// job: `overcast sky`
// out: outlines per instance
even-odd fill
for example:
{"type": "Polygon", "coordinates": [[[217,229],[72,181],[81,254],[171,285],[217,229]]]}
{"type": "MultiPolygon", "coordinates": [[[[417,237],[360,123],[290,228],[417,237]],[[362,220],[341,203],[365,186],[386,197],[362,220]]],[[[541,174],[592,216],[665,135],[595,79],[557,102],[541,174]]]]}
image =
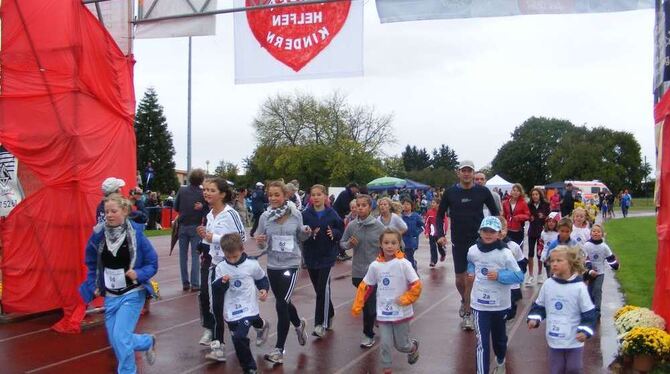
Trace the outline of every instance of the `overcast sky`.
{"type": "MultiPolygon", "coordinates": [[[[406,143],[430,150],[444,143],[453,148],[461,159],[472,159],[477,168],[491,162],[499,148],[508,140],[513,129],[532,115],[566,119],[577,125],[600,126],[632,132],[642,147],[642,156],[655,168],[652,94],[654,13],[652,9],[608,14],[548,15],[428,21],[380,24],[373,1],[365,4],[364,47],[365,75],[357,78],[314,80],[243,85],[234,85],[234,51],[231,15],[218,15],[217,36],[193,38],[193,167],[204,167],[209,159],[211,172],[221,159],[238,164],[254,150],[256,141],[251,123],[261,103],[269,96],[280,92],[292,93],[298,90],[323,96],[337,90],[347,94],[350,103],[372,105],[379,113],[393,113],[397,144],[386,148],[387,155],[400,155],[406,143]]],[[[136,40],[135,86],[138,103],[147,87],[155,86],[174,139],[177,169],[186,169],[187,71],[187,38],[136,40]]]]}

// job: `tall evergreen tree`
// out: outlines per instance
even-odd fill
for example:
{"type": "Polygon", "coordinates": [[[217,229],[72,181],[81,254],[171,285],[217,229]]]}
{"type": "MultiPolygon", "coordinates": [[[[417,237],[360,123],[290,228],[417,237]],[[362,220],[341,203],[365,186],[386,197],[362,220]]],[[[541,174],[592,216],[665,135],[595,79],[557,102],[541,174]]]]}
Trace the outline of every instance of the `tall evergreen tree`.
{"type": "Polygon", "coordinates": [[[178,189],[179,185],[175,172],[175,165],[174,158],[175,152],[172,139],[172,135],[168,130],[166,119],[163,113],[163,108],[158,102],[158,96],[153,88],[149,88],[140,102],[137,111],[135,119],[135,129],[137,148],[137,167],[142,177],[144,188],[165,193],[178,189]],[[147,186],[147,167],[150,163],[153,170],[153,175],[147,186]]]}

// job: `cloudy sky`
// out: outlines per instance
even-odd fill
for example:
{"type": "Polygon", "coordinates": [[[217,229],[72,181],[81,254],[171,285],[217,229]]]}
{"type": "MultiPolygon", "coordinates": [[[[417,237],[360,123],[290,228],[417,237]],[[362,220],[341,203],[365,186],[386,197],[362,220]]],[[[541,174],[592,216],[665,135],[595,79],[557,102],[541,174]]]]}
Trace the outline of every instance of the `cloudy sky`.
{"type": "MultiPolygon", "coordinates": [[[[532,115],[566,119],[578,125],[599,126],[632,132],[642,147],[642,153],[654,168],[653,103],[652,89],[654,13],[652,9],[610,14],[551,15],[431,21],[380,24],[373,1],[365,4],[364,47],[365,76],[356,78],[318,80],[242,85],[234,85],[234,55],[232,15],[218,15],[216,36],[193,38],[193,167],[205,167],[205,161],[210,159],[210,172],[221,159],[238,164],[254,150],[256,141],[251,123],[261,103],[270,95],[302,91],[324,96],[336,90],[347,94],[349,103],[371,105],[380,113],[393,113],[397,144],[385,148],[387,155],[399,155],[407,143],[431,150],[444,143],[455,149],[460,159],[472,159],[478,167],[490,163],[499,148],[508,140],[513,129],[532,115]]],[[[187,38],[137,40],[135,46],[136,67],[135,78],[137,101],[149,86],[156,88],[174,139],[177,168],[186,169],[187,73],[187,38]]]]}

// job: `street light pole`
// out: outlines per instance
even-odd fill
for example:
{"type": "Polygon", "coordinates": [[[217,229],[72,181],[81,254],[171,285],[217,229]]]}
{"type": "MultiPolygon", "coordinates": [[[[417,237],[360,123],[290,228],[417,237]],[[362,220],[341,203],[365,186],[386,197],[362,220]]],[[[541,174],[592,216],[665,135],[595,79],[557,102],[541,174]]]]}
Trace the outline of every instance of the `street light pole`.
{"type": "Polygon", "coordinates": [[[208,177],[209,175],[209,167],[210,161],[208,160],[205,161],[206,165],[206,173],[208,177]]]}

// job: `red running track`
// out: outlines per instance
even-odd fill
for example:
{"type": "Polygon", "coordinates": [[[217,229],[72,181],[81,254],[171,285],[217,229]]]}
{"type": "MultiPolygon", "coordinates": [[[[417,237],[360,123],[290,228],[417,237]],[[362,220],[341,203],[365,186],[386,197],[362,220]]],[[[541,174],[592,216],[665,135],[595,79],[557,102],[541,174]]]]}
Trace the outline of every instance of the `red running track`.
{"type": "MultiPolygon", "coordinates": [[[[182,291],[178,263],[178,254],[168,256],[169,237],[151,238],[159,255],[159,271],[155,279],[159,281],[163,299],[152,303],[151,313],[141,318],[137,331],[155,333],[157,337],[158,360],[154,366],[148,366],[141,355],[137,354],[139,373],[241,373],[226,329],[228,363],[223,364],[207,362],[203,357],[209,348],[197,344],[202,332],[199,321],[196,294],[182,291]]],[[[453,284],[453,268],[450,256],[435,268],[428,268],[429,252],[426,239],[422,238],[420,248],[416,254],[420,275],[424,284],[423,293],[414,307],[415,316],[411,323],[411,334],[421,341],[421,358],[413,367],[407,364],[405,354],[394,353],[394,373],[475,373],[475,333],[461,331],[458,317],[459,297],[453,284]]],[[[48,328],[60,318],[54,314],[0,326],[0,373],[114,373],[116,368],[116,361],[108,342],[103,324],[93,327],[78,335],[66,335],[53,332],[48,328]]],[[[260,348],[251,345],[261,373],[380,373],[378,344],[368,351],[359,347],[362,330],[362,319],[351,317],[350,308],[355,292],[350,275],[350,264],[348,260],[335,266],[331,283],[332,300],[336,310],[334,329],[321,341],[311,336],[306,346],[299,346],[292,329],[289,334],[283,365],[273,367],[262,358],[275,344],[276,330],[272,332],[265,346],[260,348]]],[[[507,360],[507,373],[547,373],[546,348],[543,327],[529,332],[525,323],[525,316],[539,287],[523,287],[524,298],[519,304],[519,316],[508,324],[509,342],[507,360]]],[[[606,367],[616,352],[612,313],[622,303],[618,287],[610,271],[605,282],[603,300],[603,322],[594,338],[587,342],[584,360],[586,373],[607,372],[606,367]]],[[[310,333],[314,314],[314,293],[307,272],[302,271],[292,299],[302,317],[307,319],[310,333]]],[[[276,325],[273,294],[261,306],[261,315],[276,325]]],[[[246,244],[248,253],[257,253],[253,240],[246,244]]],[[[253,330],[250,334],[253,343],[253,330]]]]}

